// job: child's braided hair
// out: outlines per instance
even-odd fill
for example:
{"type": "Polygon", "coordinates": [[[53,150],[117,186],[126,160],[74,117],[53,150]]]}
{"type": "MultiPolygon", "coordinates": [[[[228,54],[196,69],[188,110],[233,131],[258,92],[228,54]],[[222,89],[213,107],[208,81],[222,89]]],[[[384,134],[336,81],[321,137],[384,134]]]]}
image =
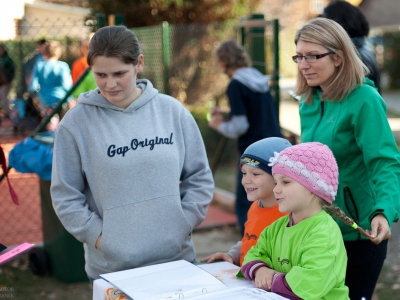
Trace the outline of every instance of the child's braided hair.
{"type": "Polygon", "coordinates": [[[368,238],[370,238],[370,236],[349,217],[337,206],[329,203],[325,201],[321,201],[323,202],[323,207],[327,213],[334,216],[342,221],[346,224],[354,228],[355,229],[364,236],[368,238]]]}

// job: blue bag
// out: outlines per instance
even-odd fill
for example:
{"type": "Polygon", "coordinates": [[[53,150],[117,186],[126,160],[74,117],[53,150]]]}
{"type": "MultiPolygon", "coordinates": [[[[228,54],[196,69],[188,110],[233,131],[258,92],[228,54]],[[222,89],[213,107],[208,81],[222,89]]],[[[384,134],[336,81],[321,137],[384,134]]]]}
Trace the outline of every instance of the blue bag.
{"type": "Polygon", "coordinates": [[[54,132],[44,132],[31,137],[26,138],[16,144],[9,154],[9,166],[22,173],[36,173],[42,180],[51,180],[54,138],[54,132]]]}

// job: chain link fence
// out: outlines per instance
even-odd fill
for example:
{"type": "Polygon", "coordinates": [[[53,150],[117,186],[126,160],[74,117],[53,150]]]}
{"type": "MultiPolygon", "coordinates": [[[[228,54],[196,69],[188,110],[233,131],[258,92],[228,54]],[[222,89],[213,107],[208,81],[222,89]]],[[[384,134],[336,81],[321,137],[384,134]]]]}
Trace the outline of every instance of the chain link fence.
{"type": "MultiPolygon", "coordinates": [[[[222,136],[208,127],[206,115],[210,108],[217,104],[222,108],[229,109],[228,101],[225,94],[229,79],[219,71],[213,57],[213,51],[221,42],[229,38],[240,40],[240,32],[235,21],[223,23],[184,25],[164,25],[130,29],[138,36],[145,59],[145,70],[140,76],[149,79],[160,92],[169,94],[184,104],[192,113],[198,124],[205,143],[210,165],[219,166],[214,168],[214,176],[217,187],[233,192],[235,185],[238,156],[235,140],[227,140],[222,143],[222,136]],[[217,159],[215,153],[220,153],[217,159]]],[[[5,179],[0,184],[0,242],[6,245],[14,245],[24,242],[40,242],[42,238],[39,180],[36,174],[21,174],[12,169],[9,174],[10,180],[20,200],[20,206],[14,205],[11,201],[5,179]]],[[[10,106],[14,111],[17,107],[14,100],[23,85],[22,68],[24,61],[35,51],[36,41],[42,38],[59,41],[63,46],[63,54],[59,60],[67,62],[71,68],[73,62],[80,56],[79,41],[93,32],[93,27],[73,22],[60,23],[56,21],[36,20],[29,24],[22,19],[16,26],[19,37],[14,40],[0,41],[7,46],[9,55],[16,65],[16,73],[9,96],[10,106]]],[[[7,153],[12,149],[17,142],[32,134],[33,128],[26,128],[22,131],[15,127],[11,120],[0,115],[2,119],[0,130],[0,143],[7,153]]],[[[262,63],[266,65],[266,74],[274,75],[273,52],[274,35],[271,28],[266,28],[264,33],[265,41],[266,60],[262,63]]],[[[251,53],[250,45],[245,43],[245,48],[251,53]]],[[[287,48],[280,46],[285,52],[287,48]]],[[[27,100],[26,93],[23,100],[27,100]]],[[[254,65],[259,63],[253,60],[254,65]]]]}

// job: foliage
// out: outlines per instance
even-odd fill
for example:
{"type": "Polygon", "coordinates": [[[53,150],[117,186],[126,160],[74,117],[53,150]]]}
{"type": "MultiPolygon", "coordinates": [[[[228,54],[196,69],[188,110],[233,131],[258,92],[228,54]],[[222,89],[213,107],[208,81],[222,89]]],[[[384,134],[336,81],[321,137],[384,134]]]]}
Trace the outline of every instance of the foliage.
{"type": "Polygon", "coordinates": [[[384,57],[384,61],[381,73],[387,76],[388,80],[388,87],[391,89],[400,89],[400,55],[399,51],[400,37],[400,32],[396,31],[391,32],[387,32],[383,34],[382,39],[383,37],[384,57]]]}
{"type": "Polygon", "coordinates": [[[88,7],[91,8],[94,14],[101,13],[108,15],[113,14],[124,14],[127,28],[157,25],[165,21],[171,24],[187,24],[200,23],[221,22],[226,20],[235,19],[252,12],[259,4],[260,0],[161,0],[88,0],[88,7]]]}

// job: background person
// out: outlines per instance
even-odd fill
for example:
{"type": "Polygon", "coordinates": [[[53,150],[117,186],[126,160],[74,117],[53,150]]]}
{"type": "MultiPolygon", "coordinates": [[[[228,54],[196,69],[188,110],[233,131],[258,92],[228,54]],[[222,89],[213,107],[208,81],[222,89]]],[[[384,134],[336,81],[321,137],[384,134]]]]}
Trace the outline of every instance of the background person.
{"type": "Polygon", "coordinates": [[[337,217],[341,214],[345,220],[343,212],[333,206],[338,186],[338,167],[331,151],[327,146],[316,142],[311,143],[302,143],[285,149],[273,158],[271,163],[275,186],[273,191],[281,213],[290,212],[289,216],[282,217],[266,228],[262,233],[256,245],[250,249],[246,256],[239,276],[243,275],[248,279],[253,281],[256,287],[270,291],[292,300],[305,299],[343,300],[348,299],[349,288],[344,284],[346,269],[346,252],[339,227],[326,211],[335,212],[337,217]]]}
{"type": "MultiPolygon", "coordinates": [[[[230,109],[229,116],[229,120],[224,120],[222,112],[218,107],[211,110],[211,118],[209,122],[209,126],[228,138],[237,138],[237,144],[240,155],[243,154],[244,150],[251,144],[261,139],[269,137],[281,137],[279,123],[279,119],[276,107],[269,90],[268,81],[268,77],[264,75],[256,69],[250,67],[251,63],[248,55],[245,51],[243,47],[233,40],[227,40],[216,49],[215,56],[220,69],[231,79],[226,92],[229,100],[230,109]]],[[[247,219],[247,213],[251,203],[247,200],[247,196],[241,182],[242,174],[240,169],[238,169],[236,188],[236,198],[235,209],[242,236],[244,233],[244,225],[247,219]]]]}
{"type": "Polygon", "coordinates": [[[71,74],[73,83],[75,84],[76,82],[82,74],[89,66],[87,62],[87,55],[89,47],[90,38],[88,37],[86,38],[85,38],[80,41],[79,48],[81,55],[79,58],[74,61],[71,70],[71,74]]]}
{"type": "MultiPolygon", "coordinates": [[[[47,42],[47,40],[43,38],[36,42],[36,48],[34,51],[24,58],[22,68],[21,76],[19,85],[18,89],[18,93],[23,95],[24,93],[28,92],[28,87],[30,83],[33,70],[37,62],[44,61],[43,52],[47,42]]],[[[36,94],[34,94],[30,96],[36,96],[36,94]]]]}
{"type": "Polygon", "coordinates": [[[4,44],[0,43],[0,106],[2,107],[4,116],[9,118],[10,110],[8,96],[10,90],[12,85],[12,81],[15,75],[15,66],[14,62],[8,54],[8,50],[4,44]]]}
{"type": "Polygon", "coordinates": [[[43,54],[43,50],[46,45],[46,39],[42,38],[36,42],[36,49],[23,59],[21,76],[19,82],[19,86],[17,87],[15,103],[20,103],[17,116],[16,111],[12,112],[13,116],[14,134],[17,134],[19,130],[23,136],[25,134],[25,129],[33,130],[40,124],[41,120],[40,112],[35,106],[33,98],[37,96],[36,91],[28,92],[28,88],[31,78],[33,70],[37,62],[44,60],[43,54]]]}
{"type": "Polygon", "coordinates": [[[54,149],[51,194],[55,211],[66,229],[80,241],[84,243],[86,264],[85,269],[90,278],[97,279],[101,274],[183,259],[192,262],[196,255],[191,235],[194,228],[204,220],[208,206],[212,199],[214,185],[201,134],[193,117],[187,109],[176,99],[158,92],[147,79],[137,79],[137,75],[143,71],[144,59],[137,36],[124,26],[107,26],[98,30],[90,41],[88,62],[92,69],[98,89],[80,95],[77,105],[69,110],[61,121],[56,133],[54,149]]]}
{"type": "Polygon", "coordinates": [[[380,82],[380,71],[376,59],[375,54],[371,48],[367,43],[367,39],[369,32],[369,24],[366,18],[359,9],[348,2],[341,0],[332,2],[324,8],[322,16],[335,21],[341,25],[346,31],[352,40],[358,51],[364,64],[366,65],[370,72],[367,76],[372,80],[380,93],[381,93],[380,82]]]}
{"type": "MultiPolygon", "coordinates": [[[[45,44],[43,51],[44,60],[36,63],[33,71],[30,83],[28,88],[30,92],[37,92],[37,98],[36,98],[42,118],[46,118],[56,106],[59,101],[63,99],[72,86],[72,82],[70,69],[67,63],[59,60],[62,53],[61,44],[57,41],[50,41],[45,44]]],[[[59,120],[59,116],[54,116],[48,126],[48,130],[54,131],[58,125],[59,120]]]]}
{"type": "Polygon", "coordinates": [[[240,159],[240,166],[242,174],[242,184],[247,194],[247,198],[252,204],[248,212],[248,217],[245,226],[245,233],[242,239],[236,245],[232,246],[228,253],[218,252],[203,259],[200,261],[209,263],[218,260],[223,260],[241,266],[244,258],[250,248],[255,245],[263,229],[282,216],[286,215],[286,213],[281,213],[278,208],[274,194],[273,195],[274,181],[269,164],[269,160],[274,157],[274,153],[279,152],[286,148],[291,146],[290,142],[285,139],[276,137],[272,137],[263,139],[252,144],[246,149],[240,159]]]}
{"type": "Polygon", "coordinates": [[[297,83],[295,93],[303,97],[300,106],[301,142],[319,141],[330,147],[336,158],[340,172],[338,193],[335,204],[363,228],[371,231],[371,241],[361,235],[338,220],[345,244],[348,260],[346,283],[350,290],[350,299],[371,298],[387,252],[387,245],[391,232],[391,225],[398,220],[400,208],[400,155],[386,116],[386,105],[371,81],[365,77],[366,68],[357,54],[355,48],[346,32],[337,22],[324,18],[317,18],[304,25],[295,35],[296,54],[293,58],[298,64],[297,83]]]}
{"type": "MultiPolygon", "coordinates": [[[[71,73],[73,84],[75,85],[81,76],[89,66],[87,62],[87,55],[89,47],[90,37],[86,37],[80,41],[80,51],[82,56],[75,60],[72,66],[71,73]]],[[[86,76],[80,83],[73,92],[72,95],[74,99],[69,102],[69,107],[75,106],[77,99],[81,93],[87,92],[93,90],[97,87],[96,83],[94,79],[91,69],[86,76]]]]}

